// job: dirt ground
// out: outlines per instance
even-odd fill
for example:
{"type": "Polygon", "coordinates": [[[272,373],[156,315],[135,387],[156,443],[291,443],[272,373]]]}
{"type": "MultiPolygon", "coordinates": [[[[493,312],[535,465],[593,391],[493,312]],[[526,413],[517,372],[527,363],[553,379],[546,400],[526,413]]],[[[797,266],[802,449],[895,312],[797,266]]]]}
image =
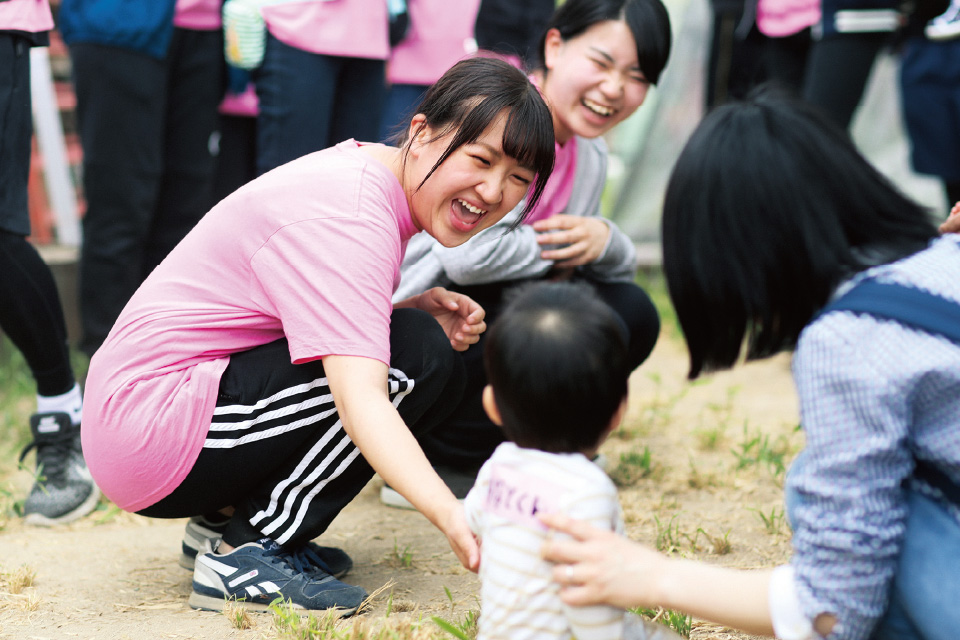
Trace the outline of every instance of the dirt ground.
{"type": "MultiPolygon", "coordinates": [[[[614,477],[622,484],[621,497],[629,536],[668,552],[742,568],[768,567],[783,561],[789,556],[789,532],[782,513],[782,470],[802,446],[788,356],[751,364],[689,384],[685,381],[686,355],[680,340],[667,329],[650,359],[632,377],[630,410],[623,426],[602,448],[614,477]]],[[[192,575],[176,564],[184,521],[151,520],[118,512],[107,505],[79,523],[51,530],[24,527],[17,519],[5,523],[0,533],[0,638],[31,640],[53,638],[234,638],[255,639],[276,637],[271,615],[253,615],[254,628],[240,631],[222,614],[194,611],[186,605],[192,575]],[[13,594],[18,571],[33,575],[32,585],[13,594]]],[[[378,500],[380,482],[376,477],[318,541],[346,549],[356,562],[346,580],[372,592],[388,584],[363,616],[383,617],[389,604],[393,612],[412,610],[411,617],[439,615],[453,622],[478,607],[479,579],[461,568],[441,535],[418,513],[384,507],[378,500]]],[[[690,638],[739,639],[750,637],[696,620],[690,638]]],[[[24,493],[32,478],[20,471],[13,482],[24,493]]]]}

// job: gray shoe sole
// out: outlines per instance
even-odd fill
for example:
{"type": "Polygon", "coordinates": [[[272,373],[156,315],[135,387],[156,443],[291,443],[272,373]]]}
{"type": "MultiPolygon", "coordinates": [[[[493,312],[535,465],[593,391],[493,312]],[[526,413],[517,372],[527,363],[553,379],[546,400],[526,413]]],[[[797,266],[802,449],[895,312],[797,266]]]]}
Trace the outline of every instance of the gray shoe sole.
{"type": "Polygon", "coordinates": [[[56,518],[50,518],[40,513],[31,513],[24,516],[24,524],[32,526],[51,527],[66,524],[77,520],[92,512],[98,503],[102,493],[94,483],[93,489],[88,497],[77,507],[74,510],[56,518]]]}

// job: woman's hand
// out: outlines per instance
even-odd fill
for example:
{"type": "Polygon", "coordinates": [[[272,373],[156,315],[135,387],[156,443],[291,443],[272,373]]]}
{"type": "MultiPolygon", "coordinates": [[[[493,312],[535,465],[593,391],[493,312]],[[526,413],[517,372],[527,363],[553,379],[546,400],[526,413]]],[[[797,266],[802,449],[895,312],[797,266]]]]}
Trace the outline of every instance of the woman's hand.
{"type": "Polygon", "coordinates": [[[458,351],[464,351],[479,340],[479,336],[487,329],[484,320],[485,312],[480,305],[467,296],[439,287],[434,287],[416,297],[416,307],[428,312],[440,323],[449,339],[452,347],[458,351]]]}
{"type": "Polygon", "coordinates": [[[458,500],[448,513],[446,518],[440,523],[439,528],[443,531],[447,538],[451,548],[465,568],[475,573],[479,570],[480,558],[480,550],[477,540],[468,525],[463,505],[458,500]]]}
{"type": "Polygon", "coordinates": [[[660,554],[611,531],[596,528],[586,523],[556,514],[539,514],[540,519],[548,526],[573,538],[550,538],[543,546],[541,554],[545,559],[556,564],[553,570],[553,579],[562,586],[561,597],[565,603],[576,606],[606,604],[626,608],[641,606],[656,606],[655,596],[644,587],[653,580],[645,580],[644,576],[657,575],[658,565],[665,559],[660,554]]]}
{"type": "Polygon", "coordinates": [[[609,227],[601,218],[575,216],[563,214],[558,214],[534,223],[533,227],[539,234],[537,240],[540,245],[563,245],[562,248],[541,251],[541,259],[554,261],[560,266],[578,266],[590,264],[598,259],[606,246],[610,231],[609,227]]]}
{"type": "Polygon", "coordinates": [[[960,232],[960,202],[956,202],[953,206],[947,219],[940,225],[939,230],[942,233],[955,233],[960,232]]]}
{"type": "Polygon", "coordinates": [[[547,540],[540,553],[546,560],[556,563],[552,578],[561,585],[561,599],[572,606],[607,604],[623,608],[642,607],[661,607],[681,610],[691,615],[756,634],[773,636],[773,629],[768,599],[772,570],[741,570],[718,567],[695,561],[669,558],[649,548],[610,531],[598,529],[586,523],[555,514],[538,514],[547,526],[573,538],[547,540]]]}

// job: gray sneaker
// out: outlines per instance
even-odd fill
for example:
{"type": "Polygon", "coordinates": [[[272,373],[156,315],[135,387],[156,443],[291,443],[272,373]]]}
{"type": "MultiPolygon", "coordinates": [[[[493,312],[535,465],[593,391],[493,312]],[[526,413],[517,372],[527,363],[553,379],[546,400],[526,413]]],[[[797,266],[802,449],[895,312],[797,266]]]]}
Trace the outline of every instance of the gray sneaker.
{"type": "Polygon", "coordinates": [[[88,470],[83,457],[80,441],[80,427],[73,425],[69,413],[36,413],[29,419],[33,441],[21,452],[20,463],[31,450],[36,450],[36,480],[25,502],[24,509],[25,523],[30,525],[49,526],[71,522],[89,514],[96,506],[101,495],[88,470]]]}
{"type": "Polygon", "coordinates": [[[363,588],[345,584],[318,568],[302,550],[290,552],[267,537],[258,541],[242,545],[225,554],[217,554],[208,540],[204,544],[204,549],[196,558],[193,580],[193,591],[188,601],[191,607],[204,610],[221,611],[227,601],[241,601],[248,609],[256,611],[267,610],[270,604],[281,597],[295,608],[310,611],[333,611],[340,616],[349,616],[356,612],[368,596],[363,588]]]}

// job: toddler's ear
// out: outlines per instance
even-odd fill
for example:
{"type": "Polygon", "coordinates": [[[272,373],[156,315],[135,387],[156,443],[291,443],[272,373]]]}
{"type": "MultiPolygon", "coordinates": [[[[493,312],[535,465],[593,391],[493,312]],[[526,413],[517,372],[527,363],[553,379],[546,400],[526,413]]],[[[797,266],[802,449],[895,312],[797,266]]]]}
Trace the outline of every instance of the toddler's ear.
{"type": "Polygon", "coordinates": [[[502,426],[502,421],[500,413],[496,405],[494,391],[492,386],[488,384],[484,388],[482,394],[482,405],[487,415],[493,423],[499,426],[502,426]]]}
{"type": "Polygon", "coordinates": [[[626,394],[611,420],[601,442],[602,442],[619,427],[626,413],[628,406],[628,397],[626,394]]]}

